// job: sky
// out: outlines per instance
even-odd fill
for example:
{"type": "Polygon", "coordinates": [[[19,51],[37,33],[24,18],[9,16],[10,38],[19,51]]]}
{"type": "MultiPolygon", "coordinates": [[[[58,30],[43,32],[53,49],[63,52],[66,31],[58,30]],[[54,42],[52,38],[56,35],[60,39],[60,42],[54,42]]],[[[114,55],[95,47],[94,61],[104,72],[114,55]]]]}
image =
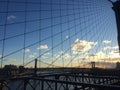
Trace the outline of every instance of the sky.
{"type": "Polygon", "coordinates": [[[0,12],[0,60],[2,64],[2,67],[7,64],[23,65],[33,67],[34,65],[34,58],[38,58],[39,63],[37,64],[41,67],[90,67],[90,62],[95,60],[97,68],[98,67],[111,68],[115,67],[115,63],[119,61],[119,57],[117,41],[117,33],[115,17],[114,12],[112,9],[112,4],[106,0],[33,0],[9,0],[9,2],[6,0],[0,0],[0,7],[1,5],[0,12]]]}

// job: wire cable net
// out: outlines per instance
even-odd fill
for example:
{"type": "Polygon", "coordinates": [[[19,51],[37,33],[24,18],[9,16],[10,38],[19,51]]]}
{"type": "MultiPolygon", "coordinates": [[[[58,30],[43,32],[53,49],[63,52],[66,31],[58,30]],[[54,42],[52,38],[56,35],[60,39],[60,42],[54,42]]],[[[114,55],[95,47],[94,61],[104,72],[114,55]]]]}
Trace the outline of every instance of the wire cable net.
{"type": "Polygon", "coordinates": [[[39,62],[39,67],[82,67],[86,68],[90,67],[90,62],[96,62],[97,67],[103,67],[108,68],[115,67],[114,63],[119,60],[118,52],[118,48],[116,40],[116,27],[114,13],[111,8],[112,7],[111,3],[106,0],[33,0],[0,0],[0,15],[1,19],[0,24],[0,58],[1,68],[8,64],[21,65],[29,67],[34,67],[34,60],[37,58],[39,62]]]}

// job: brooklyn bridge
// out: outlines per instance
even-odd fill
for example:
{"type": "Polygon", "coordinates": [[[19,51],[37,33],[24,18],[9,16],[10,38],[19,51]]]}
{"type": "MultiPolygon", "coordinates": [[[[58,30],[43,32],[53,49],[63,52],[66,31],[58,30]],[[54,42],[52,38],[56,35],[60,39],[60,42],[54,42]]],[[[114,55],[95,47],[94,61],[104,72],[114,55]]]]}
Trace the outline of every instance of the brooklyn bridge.
{"type": "Polygon", "coordinates": [[[0,90],[120,90],[120,28],[120,0],[0,0],[0,90]]]}

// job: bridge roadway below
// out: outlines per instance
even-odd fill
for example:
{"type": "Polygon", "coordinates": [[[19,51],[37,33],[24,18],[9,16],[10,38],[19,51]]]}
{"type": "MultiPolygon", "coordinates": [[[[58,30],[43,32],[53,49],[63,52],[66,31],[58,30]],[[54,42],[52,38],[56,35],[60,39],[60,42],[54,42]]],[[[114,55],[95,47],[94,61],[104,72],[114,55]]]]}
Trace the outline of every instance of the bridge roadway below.
{"type": "Polygon", "coordinates": [[[21,74],[13,76],[14,77],[2,78],[0,80],[1,85],[0,88],[1,88],[0,90],[7,90],[5,89],[12,90],[46,90],[114,90],[120,90],[120,72],[119,70],[111,69],[89,69],[81,68],[83,69],[77,68],[41,68],[43,69],[38,69],[36,74],[35,74],[33,69],[29,69],[26,74],[25,72],[21,74]],[[15,83],[17,82],[18,84],[15,83]],[[14,89],[13,88],[14,86],[14,89]]]}

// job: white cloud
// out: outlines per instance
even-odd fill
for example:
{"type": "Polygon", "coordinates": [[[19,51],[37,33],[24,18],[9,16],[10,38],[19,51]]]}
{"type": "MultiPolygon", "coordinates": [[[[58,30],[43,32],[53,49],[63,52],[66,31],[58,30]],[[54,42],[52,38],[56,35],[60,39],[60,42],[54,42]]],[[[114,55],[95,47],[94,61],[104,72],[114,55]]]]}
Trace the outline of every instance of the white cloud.
{"type": "Polygon", "coordinates": [[[120,56],[118,52],[116,50],[112,50],[112,51],[107,53],[107,54],[101,51],[98,52],[93,55],[95,56],[90,56],[86,57],[88,56],[85,57],[89,59],[89,61],[102,62],[109,62],[113,63],[119,61],[120,60],[120,56]]]}
{"type": "Polygon", "coordinates": [[[93,61],[97,62],[101,60],[104,61],[102,60],[108,56],[104,53],[105,52],[99,51],[100,52],[96,52],[95,54],[87,54],[83,56],[80,57],[86,59],[84,60],[89,60],[89,62],[93,61]]]}
{"type": "Polygon", "coordinates": [[[104,52],[106,50],[109,50],[113,48],[111,46],[107,46],[103,48],[104,52]]]}
{"type": "Polygon", "coordinates": [[[16,16],[12,15],[10,15],[6,18],[9,20],[14,19],[16,19],[16,16]]]}
{"type": "Polygon", "coordinates": [[[69,36],[67,34],[65,38],[68,39],[69,39],[69,36]]]}
{"type": "Polygon", "coordinates": [[[62,58],[67,61],[73,57],[69,54],[67,53],[62,53],[60,54],[55,54],[57,55],[53,57],[53,59],[58,61],[62,60],[62,58]]]}
{"type": "Polygon", "coordinates": [[[98,58],[98,60],[103,59],[107,57],[106,54],[101,51],[100,51],[95,54],[96,61],[98,58]]]}
{"type": "Polygon", "coordinates": [[[114,46],[113,49],[119,49],[119,47],[118,46],[114,46]]]}
{"type": "Polygon", "coordinates": [[[71,56],[67,53],[63,55],[63,58],[67,60],[71,58],[71,56]]]}
{"type": "Polygon", "coordinates": [[[49,52],[42,54],[40,58],[45,59],[49,58],[50,60],[49,56],[52,54],[49,52]]]}
{"type": "Polygon", "coordinates": [[[104,40],[103,42],[104,44],[108,44],[112,42],[109,40],[104,40]]]}
{"type": "Polygon", "coordinates": [[[0,58],[2,58],[2,55],[0,55],[0,58]]]}
{"type": "Polygon", "coordinates": [[[32,58],[36,57],[34,56],[36,55],[32,55],[32,54],[27,57],[32,58]]]}
{"type": "MultiPolygon", "coordinates": [[[[72,55],[68,53],[66,53],[62,51],[59,52],[55,54],[57,55],[52,56],[54,57],[49,57],[49,52],[48,55],[44,55],[41,57],[43,61],[44,60],[47,59],[52,60],[52,58],[55,62],[53,64],[62,66],[62,62],[61,61],[63,57],[64,61],[64,65],[66,66],[70,65],[70,63],[71,61],[69,60],[73,60],[72,63],[74,67],[80,66],[81,67],[91,67],[91,66],[90,62],[93,61],[97,62],[96,63],[96,67],[107,68],[112,68],[114,64],[115,63],[120,59],[116,59],[117,56],[118,58],[118,53],[117,53],[114,51],[113,51],[109,53],[107,53],[107,54],[102,51],[99,51],[93,54],[85,53],[86,54],[75,56],[77,55],[72,55]],[[111,65],[107,65],[108,63],[105,62],[113,63],[113,65],[110,64],[111,65]]],[[[51,62],[47,62],[50,63],[51,65],[51,62]]]]}
{"type": "Polygon", "coordinates": [[[30,49],[26,49],[24,50],[26,53],[30,52],[30,49]]]}
{"type": "Polygon", "coordinates": [[[104,52],[106,50],[108,50],[118,49],[118,46],[107,46],[103,48],[104,52]]]}
{"type": "Polygon", "coordinates": [[[112,50],[109,54],[109,56],[113,59],[114,58],[115,59],[119,58],[120,60],[120,56],[119,52],[118,52],[114,50],[112,50]]]}
{"type": "Polygon", "coordinates": [[[72,46],[71,50],[73,51],[73,54],[82,53],[87,51],[91,49],[92,49],[93,46],[97,45],[97,42],[88,42],[90,41],[76,39],[72,46]]]}
{"type": "Polygon", "coordinates": [[[64,51],[60,51],[59,54],[64,54],[64,51]]]}
{"type": "Polygon", "coordinates": [[[38,50],[43,49],[48,49],[48,46],[46,45],[41,45],[37,48],[38,50]]]}

